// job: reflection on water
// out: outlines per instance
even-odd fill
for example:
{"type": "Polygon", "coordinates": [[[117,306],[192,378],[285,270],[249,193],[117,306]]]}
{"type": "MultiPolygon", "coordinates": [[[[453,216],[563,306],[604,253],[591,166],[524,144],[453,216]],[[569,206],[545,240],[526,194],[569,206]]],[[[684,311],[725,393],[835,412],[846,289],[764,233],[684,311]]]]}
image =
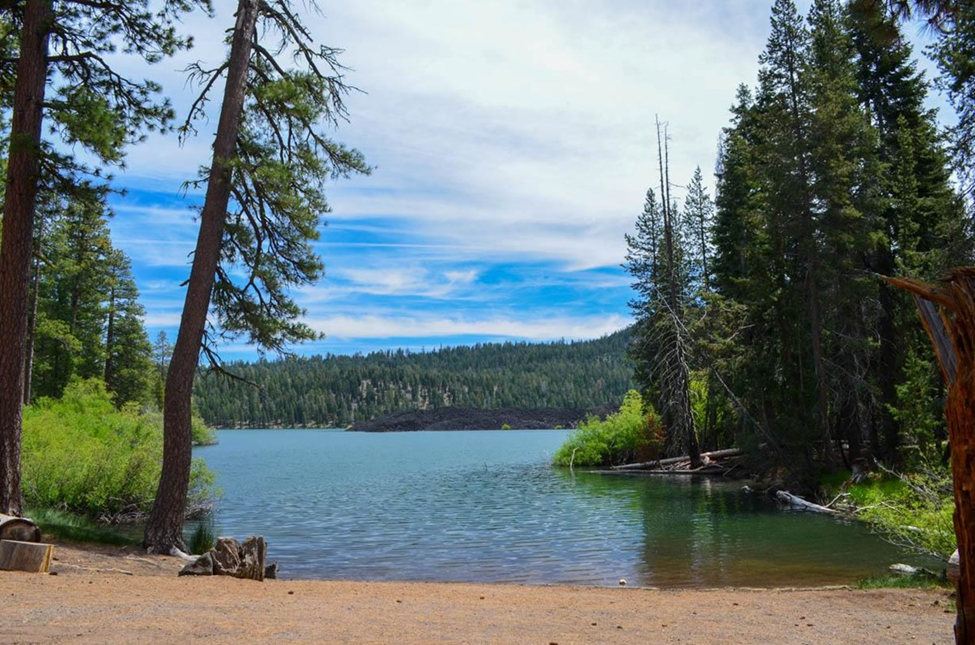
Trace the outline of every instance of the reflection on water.
{"type": "Polygon", "coordinates": [[[474,581],[562,584],[615,585],[624,577],[633,586],[776,586],[843,583],[883,571],[891,562],[913,560],[857,526],[825,517],[781,511],[763,496],[743,493],[737,483],[571,472],[548,467],[551,455],[566,437],[566,431],[459,432],[367,434],[301,430],[277,431],[219,431],[220,444],[197,451],[218,474],[218,485],[223,491],[216,518],[219,533],[240,537],[262,533],[269,542],[269,558],[280,560],[283,577],[379,580],[474,581]]]}

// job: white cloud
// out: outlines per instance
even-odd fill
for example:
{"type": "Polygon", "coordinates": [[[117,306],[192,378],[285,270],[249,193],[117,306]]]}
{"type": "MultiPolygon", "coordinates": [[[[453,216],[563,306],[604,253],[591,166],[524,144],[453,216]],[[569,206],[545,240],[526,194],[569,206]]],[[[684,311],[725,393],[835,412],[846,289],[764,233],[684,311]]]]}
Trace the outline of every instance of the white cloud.
{"type": "Polygon", "coordinates": [[[337,315],[311,318],[308,322],[315,329],[333,338],[372,339],[383,338],[435,339],[444,337],[467,336],[526,339],[536,341],[583,339],[593,338],[614,332],[629,324],[629,320],[620,316],[558,317],[524,318],[492,318],[488,319],[452,318],[439,315],[403,316],[369,314],[364,316],[337,315]]]}

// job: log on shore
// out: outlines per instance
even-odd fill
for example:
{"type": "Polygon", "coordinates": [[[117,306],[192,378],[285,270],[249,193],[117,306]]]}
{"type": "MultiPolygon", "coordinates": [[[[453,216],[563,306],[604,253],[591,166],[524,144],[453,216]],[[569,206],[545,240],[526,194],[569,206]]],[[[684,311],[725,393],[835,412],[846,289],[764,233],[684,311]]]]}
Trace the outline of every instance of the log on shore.
{"type": "MultiPolygon", "coordinates": [[[[643,470],[652,468],[657,469],[666,466],[690,461],[690,456],[682,456],[646,462],[627,464],[613,467],[614,470],[643,470]]],[[[706,458],[712,460],[740,456],[744,454],[742,450],[733,448],[703,453],[700,455],[702,459],[706,458]]]]}
{"type": "Polygon", "coordinates": [[[0,540],[0,570],[9,571],[22,571],[36,573],[48,573],[53,555],[54,545],[10,540],[0,540]]]}

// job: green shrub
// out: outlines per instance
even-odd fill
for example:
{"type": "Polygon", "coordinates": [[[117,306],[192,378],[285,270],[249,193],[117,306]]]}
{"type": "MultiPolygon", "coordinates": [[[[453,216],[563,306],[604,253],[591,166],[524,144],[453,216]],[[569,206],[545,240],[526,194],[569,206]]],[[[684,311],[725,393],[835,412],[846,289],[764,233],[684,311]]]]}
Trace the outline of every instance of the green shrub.
{"type": "Polygon", "coordinates": [[[868,523],[887,540],[918,552],[934,556],[946,562],[957,546],[953,523],[954,502],[950,474],[937,475],[930,472],[921,472],[893,477],[873,477],[861,483],[850,486],[847,492],[857,509],[857,515],[868,523]]]}
{"type": "MultiPolygon", "coordinates": [[[[25,409],[22,450],[23,490],[26,504],[35,507],[62,509],[105,521],[117,521],[123,518],[137,519],[149,510],[158,485],[162,456],[162,425],[160,415],[143,415],[128,408],[116,410],[102,381],[92,380],[70,382],[60,400],[44,398],[25,409]]],[[[212,494],[212,476],[202,463],[194,463],[191,485],[191,507],[212,494]]]]}
{"type": "Polygon", "coordinates": [[[569,437],[556,453],[553,460],[558,466],[603,466],[635,461],[643,461],[657,458],[661,447],[660,424],[658,415],[644,403],[639,393],[632,390],[626,396],[618,412],[608,415],[604,421],[592,416],[586,419],[569,437]]]}

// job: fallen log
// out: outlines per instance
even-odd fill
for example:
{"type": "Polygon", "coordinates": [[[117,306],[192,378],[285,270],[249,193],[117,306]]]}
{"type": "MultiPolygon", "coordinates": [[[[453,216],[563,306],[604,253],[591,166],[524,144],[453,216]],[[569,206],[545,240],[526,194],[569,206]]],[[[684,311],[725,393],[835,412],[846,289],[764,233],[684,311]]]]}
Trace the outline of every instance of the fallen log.
{"type": "Polygon", "coordinates": [[[41,538],[41,532],[38,526],[31,519],[3,514],[0,514],[0,540],[11,540],[27,542],[40,542],[41,538]]]}
{"type": "Polygon", "coordinates": [[[713,476],[725,476],[735,470],[735,467],[727,467],[716,465],[709,465],[697,469],[681,468],[676,469],[642,468],[644,469],[633,468],[622,470],[618,469],[608,470],[599,470],[593,472],[606,475],[626,475],[630,474],[651,475],[690,475],[713,476]]]}
{"type": "MultiPolygon", "coordinates": [[[[671,465],[690,461],[690,456],[682,456],[646,462],[627,464],[613,467],[614,470],[627,470],[636,469],[659,468],[663,466],[671,465]]],[[[711,460],[744,455],[743,450],[737,449],[724,449],[700,454],[702,460],[706,458],[711,460]]]]}
{"type": "Polygon", "coordinates": [[[54,545],[10,540],[0,540],[0,570],[11,571],[21,571],[37,573],[47,573],[53,556],[54,545]]]}
{"type": "Polygon", "coordinates": [[[841,516],[846,514],[839,511],[832,509],[810,502],[785,491],[777,491],[776,498],[780,501],[794,507],[809,511],[833,515],[841,516]]]}

